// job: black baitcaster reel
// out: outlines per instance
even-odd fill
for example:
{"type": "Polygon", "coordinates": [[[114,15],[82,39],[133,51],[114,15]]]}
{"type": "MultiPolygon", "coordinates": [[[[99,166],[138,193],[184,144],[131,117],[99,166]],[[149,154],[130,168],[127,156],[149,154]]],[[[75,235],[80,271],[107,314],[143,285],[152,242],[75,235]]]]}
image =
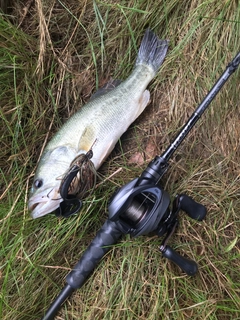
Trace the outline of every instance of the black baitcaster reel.
{"type": "MultiPolygon", "coordinates": [[[[109,204],[109,217],[106,221],[71,272],[67,275],[66,280],[67,284],[60,293],[45,314],[42,320],[49,320],[54,318],[62,304],[75,290],[81,287],[102,258],[120,238],[124,234],[129,234],[134,237],[154,233],[160,236],[166,235],[160,246],[161,254],[175,263],[186,273],[191,276],[195,274],[198,270],[196,262],[185,258],[180,255],[167,245],[168,240],[174,232],[178,224],[178,214],[180,210],[184,211],[192,218],[199,221],[203,220],[206,215],[206,208],[185,194],[178,195],[173,202],[172,209],[170,209],[170,198],[167,192],[161,188],[158,184],[168,167],[168,161],[189,132],[198,120],[227,80],[230,76],[237,68],[240,63],[240,54],[239,52],[227,67],[225,71],[189,119],[175,139],[161,156],[156,156],[149,164],[140,177],[133,180],[118,190],[111,198],[109,204]]],[[[62,210],[65,216],[72,214],[78,205],[75,198],[69,197],[64,191],[68,190],[68,186],[71,181],[67,181],[66,187],[63,191],[65,197],[62,206],[62,210]]]]}
{"type": "Polygon", "coordinates": [[[187,274],[191,276],[195,274],[198,270],[196,262],[192,261],[181,256],[170,247],[166,245],[169,239],[174,232],[178,224],[178,214],[180,210],[184,211],[192,218],[199,221],[203,220],[207,212],[204,206],[196,202],[191,198],[185,194],[177,195],[173,203],[172,210],[170,210],[170,198],[167,192],[150,182],[149,179],[139,178],[132,181],[117,191],[110,201],[109,208],[109,220],[117,222],[122,226],[124,233],[127,233],[134,237],[142,235],[147,235],[153,233],[160,237],[166,234],[165,238],[160,246],[160,250],[163,256],[174,262],[176,264],[187,274]]]}
{"type": "Polygon", "coordinates": [[[191,218],[201,221],[206,215],[206,208],[186,195],[179,195],[174,199],[172,210],[169,209],[170,199],[169,194],[159,187],[149,183],[145,185],[138,185],[138,182],[143,183],[142,179],[140,178],[132,181],[123,187],[119,189],[111,199],[109,205],[109,217],[104,224],[79,261],[67,276],[66,279],[67,284],[47,311],[42,320],[48,320],[53,319],[63,302],[76,290],[80,288],[105,254],[111,249],[112,245],[116,244],[123,234],[129,234],[134,237],[154,233],[160,236],[166,235],[159,248],[162,253],[163,257],[167,258],[176,264],[187,274],[191,276],[195,275],[198,270],[197,263],[180,255],[167,245],[168,240],[174,232],[178,224],[178,214],[181,209],[185,211],[191,218]]]}

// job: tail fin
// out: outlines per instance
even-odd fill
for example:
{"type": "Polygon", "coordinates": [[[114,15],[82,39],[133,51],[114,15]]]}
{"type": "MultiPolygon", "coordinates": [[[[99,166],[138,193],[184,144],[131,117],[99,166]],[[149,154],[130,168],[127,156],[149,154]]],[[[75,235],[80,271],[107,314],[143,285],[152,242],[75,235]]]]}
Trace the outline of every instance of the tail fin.
{"type": "Polygon", "coordinates": [[[149,29],[147,29],[144,36],[142,41],[140,47],[135,65],[144,64],[146,64],[152,67],[155,73],[157,72],[163,62],[164,59],[166,55],[168,49],[168,45],[169,41],[167,40],[161,40],[149,29]]]}

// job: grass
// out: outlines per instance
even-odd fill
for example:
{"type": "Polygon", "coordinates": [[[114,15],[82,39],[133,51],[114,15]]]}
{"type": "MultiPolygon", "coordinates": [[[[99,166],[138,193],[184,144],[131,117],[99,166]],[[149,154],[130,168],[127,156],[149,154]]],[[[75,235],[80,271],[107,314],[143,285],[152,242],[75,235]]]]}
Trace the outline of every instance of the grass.
{"type": "MultiPolygon", "coordinates": [[[[153,2],[137,0],[125,1],[36,1],[16,1],[0,18],[0,69],[1,121],[0,240],[0,319],[39,319],[63,286],[65,277],[77,261],[107,217],[107,202],[114,190],[140,174],[150,159],[164,150],[239,49],[240,23],[240,7],[237,1],[191,0],[184,2],[174,0],[153,2]],[[152,101],[145,113],[130,127],[100,171],[105,180],[87,200],[81,215],[67,220],[60,220],[50,215],[38,220],[31,220],[27,207],[28,192],[39,157],[46,143],[68,117],[87,101],[98,86],[102,86],[110,77],[124,79],[131,72],[136,56],[136,52],[146,27],[153,29],[160,37],[170,39],[170,49],[161,71],[149,86],[152,101]],[[132,154],[144,154],[145,163],[131,163],[132,154]],[[149,145],[154,145],[154,152],[150,150],[149,145]]],[[[181,214],[180,226],[170,242],[173,248],[198,262],[200,272],[193,278],[184,275],[175,265],[161,258],[158,248],[161,240],[156,237],[141,237],[134,239],[127,236],[107,254],[83,287],[66,302],[56,319],[209,319],[214,320],[240,319],[239,235],[240,223],[239,161],[240,153],[239,70],[237,70],[172,159],[170,167],[162,182],[172,197],[179,192],[186,192],[207,207],[208,213],[205,221],[198,223],[181,214]]]]}

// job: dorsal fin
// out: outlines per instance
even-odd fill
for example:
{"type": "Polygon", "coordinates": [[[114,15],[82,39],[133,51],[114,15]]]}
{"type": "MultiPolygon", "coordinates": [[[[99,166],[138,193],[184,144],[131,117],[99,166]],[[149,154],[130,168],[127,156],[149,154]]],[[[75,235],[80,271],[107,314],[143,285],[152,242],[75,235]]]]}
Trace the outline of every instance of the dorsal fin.
{"type": "Polygon", "coordinates": [[[111,78],[106,84],[95,92],[91,97],[89,101],[93,101],[92,100],[101,96],[107,93],[115,88],[122,83],[122,80],[117,79],[113,79],[111,78]]]}

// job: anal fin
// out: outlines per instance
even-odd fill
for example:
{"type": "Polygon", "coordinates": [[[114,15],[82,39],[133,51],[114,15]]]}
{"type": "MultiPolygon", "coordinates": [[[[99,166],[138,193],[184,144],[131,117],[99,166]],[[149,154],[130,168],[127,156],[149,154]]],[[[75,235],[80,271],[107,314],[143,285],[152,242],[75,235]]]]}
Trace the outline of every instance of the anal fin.
{"type": "Polygon", "coordinates": [[[150,92],[147,90],[145,90],[139,99],[138,104],[138,111],[137,118],[140,115],[149,103],[150,101],[150,92]]]}

